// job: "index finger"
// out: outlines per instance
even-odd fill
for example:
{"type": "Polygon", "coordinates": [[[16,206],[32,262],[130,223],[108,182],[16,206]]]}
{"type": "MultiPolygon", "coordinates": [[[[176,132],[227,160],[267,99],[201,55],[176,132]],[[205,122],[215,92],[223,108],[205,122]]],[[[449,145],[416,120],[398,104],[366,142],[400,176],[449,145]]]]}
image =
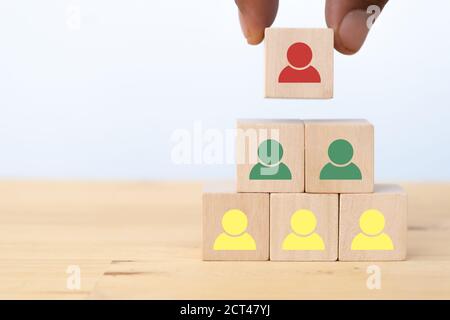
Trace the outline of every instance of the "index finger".
{"type": "Polygon", "coordinates": [[[249,44],[259,44],[264,38],[264,32],[265,28],[271,26],[276,16],[278,8],[279,0],[234,0],[239,10],[239,17],[243,33],[249,44]]]}

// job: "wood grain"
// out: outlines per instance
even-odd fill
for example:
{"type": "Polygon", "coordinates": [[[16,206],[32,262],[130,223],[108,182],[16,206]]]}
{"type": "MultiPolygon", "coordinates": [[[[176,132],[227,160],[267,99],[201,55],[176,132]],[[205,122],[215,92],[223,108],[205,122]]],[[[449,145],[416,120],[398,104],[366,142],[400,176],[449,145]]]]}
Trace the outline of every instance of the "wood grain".
{"type": "Polygon", "coordinates": [[[337,194],[304,194],[271,194],[270,203],[271,210],[270,211],[270,240],[270,260],[299,261],[336,261],[338,253],[338,211],[339,203],[337,194]],[[290,222],[291,217],[293,213],[301,209],[311,210],[317,219],[317,226],[314,232],[322,238],[325,246],[325,250],[316,251],[312,250],[303,251],[293,250],[282,250],[282,244],[287,235],[292,233],[290,222]]]}
{"type": "Polygon", "coordinates": [[[237,127],[238,131],[236,147],[237,161],[237,192],[304,192],[304,182],[305,178],[304,173],[304,123],[300,120],[247,120],[243,119],[237,121],[237,127]],[[258,145],[268,139],[273,139],[279,142],[283,149],[281,161],[289,170],[291,174],[291,179],[287,180],[253,180],[249,179],[250,172],[254,166],[258,164],[258,145]]]}
{"type": "Polygon", "coordinates": [[[267,28],[265,31],[265,97],[272,98],[303,98],[328,99],[333,97],[333,81],[334,73],[333,68],[334,46],[333,29],[304,29],[282,28],[267,28]],[[307,44],[312,50],[312,59],[310,64],[320,73],[321,83],[279,83],[278,78],[282,70],[289,65],[287,57],[287,52],[289,47],[296,42],[302,42],[307,44]]]}
{"type": "Polygon", "coordinates": [[[374,127],[366,120],[352,119],[354,120],[305,120],[305,186],[306,192],[317,193],[368,193],[373,192],[374,180],[374,127]],[[330,161],[328,154],[328,150],[331,142],[343,139],[348,141],[353,146],[353,157],[350,162],[354,164],[361,170],[361,180],[320,180],[321,171],[330,161]]]}
{"type": "Polygon", "coordinates": [[[403,260],[406,258],[407,242],[407,195],[401,187],[394,185],[375,185],[375,192],[371,194],[344,194],[340,195],[339,233],[339,260],[346,261],[384,261],[403,260]],[[385,226],[381,233],[389,236],[393,244],[393,250],[351,250],[351,245],[354,238],[362,232],[359,221],[362,214],[368,209],[376,209],[384,216],[385,222],[385,226]]]}
{"type": "Polygon", "coordinates": [[[218,192],[214,193],[204,193],[203,198],[203,260],[268,260],[269,256],[269,194],[261,193],[237,193],[229,192],[225,193],[218,192]],[[248,225],[245,232],[253,238],[256,243],[256,250],[222,250],[214,250],[214,243],[218,236],[224,233],[221,222],[223,216],[227,211],[234,209],[242,211],[247,217],[248,221],[248,225]]]}
{"type": "Polygon", "coordinates": [[[186,182],[53,182],[0,182],[0,286],[1,298],[51,299],[55,298],[128,299],[264,299],[393,299],[397,298],[418,299],[450,299],[450,197],[442,196],[450,193],[450,183],[403,183],[409,198],[408,235],[408,255],[406,261],[396,262],[236,262],[203,262],[201,255],[201,208],[202,184],[186,182]],[[80,264],[82,276],[80,293],[66,289],[66,269],[68,264],[80,264]],[[380,266],[382,273],[381,290],[367,290],[367,267],[374,264],[380,266]]]}

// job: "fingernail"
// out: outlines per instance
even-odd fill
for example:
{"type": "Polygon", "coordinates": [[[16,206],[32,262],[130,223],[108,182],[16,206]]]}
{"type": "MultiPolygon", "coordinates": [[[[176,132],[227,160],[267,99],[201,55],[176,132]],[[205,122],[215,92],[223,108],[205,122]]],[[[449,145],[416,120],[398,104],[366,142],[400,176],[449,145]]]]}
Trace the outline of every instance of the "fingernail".
{"type": "Polygon", "coordinates": [[[247,43],[253,45],[259,44],[262,40],[263,39],[263,35],[247,34],[246,37],[247,43]]]}
{"type": "Polygon", "coordinates": [[[344,47],[351,52],[355,53],[361,48],[368,34],[369,30],[367,26],[367,19],[369,18],[366,12],[362,10],[353,10],[348,13],[343,19],[339,28],[339,37],[344,47]]]}
{"type": "Polygon", "coordinates": [[[239,18],[242,31],[245,38],[248,44],[253,44],[251,45],[258,44],[261,40],[261,35],[258,35],[251,31],[252,30],[248,27],[246,19],[245,19],[241,13],[239,13],[239,18]]]}

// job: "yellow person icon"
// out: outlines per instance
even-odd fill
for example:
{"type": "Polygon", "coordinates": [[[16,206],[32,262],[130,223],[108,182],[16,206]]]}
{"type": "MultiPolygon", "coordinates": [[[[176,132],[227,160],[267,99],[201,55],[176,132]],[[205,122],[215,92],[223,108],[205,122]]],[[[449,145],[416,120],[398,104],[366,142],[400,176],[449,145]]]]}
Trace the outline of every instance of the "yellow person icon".
{"type": "Polygon", "coordinates": [[[385,219],[383,214],[379,211],[374,209],[371,209],[366,211],[360,216],[359,225],[362,232],[355,236],[352,242],[351,250],[394,250],[394,246],[390,236],[383,232],[385,225],[385,219]]]}
{"type": "Polygon", "coordinates": [[[317,224],[317,220],[313,212],[309,210],[302,209],[295,212],[291,217],[290,223],[292,231],[284,240],[282,245],[282,249],[287,251],[288,250],[308,250],[312,251],[325,250],[325,246],[323,240],[318,234],[314,232],[316,228],[317,224]]]}
{"type": "Polygon", "coordinates": [[[252,236],[248,233],[246,231],[248,224],[248,220],[246,214],[240,210],[236,209],[233,209],[226,212],[223,216],[222,221],[222,225],[224,232],[219,235],[216,239],[214,243],[213,249],[217,251],[222,250],[256,250],[256,243],[252,236]]]}

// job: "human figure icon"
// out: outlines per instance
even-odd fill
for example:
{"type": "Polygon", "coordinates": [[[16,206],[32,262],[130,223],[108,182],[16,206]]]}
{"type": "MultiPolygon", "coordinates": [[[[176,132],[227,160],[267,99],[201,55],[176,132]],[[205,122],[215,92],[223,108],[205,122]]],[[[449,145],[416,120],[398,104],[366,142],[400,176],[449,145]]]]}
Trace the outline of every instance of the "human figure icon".
{"type": "Polygon", "coordinates": [[[301,42],[296,42],[289,47],[287,51],[287,58],[289,65],[284,68],[279,75],[278,83],[320,83],[321,79],[320,75],[318,71],[315,67],[311,66],[311,62],[313,57],[313,53],[311,48],[305,43],[301,42]]]}
{"type": "Polygon", "coordinates": [[[258,156],[259,162],[252,169],[249,176],[249,180],[291,180],[292,176],[289,168],[285,164],[281,162],[283,155],[283,147],[277,140],[269,139],[264,141],[259,145],[258,150],[258,156]]]}
{"type": "Polygon", "coordinates": [[[231,209],[224,214],[222,218],[222,227],[224,232],[219,235],[216,239],[214,243],[213,249],[217,251],[228,250],[256,250],[256,243],[252,236],[248,233],[246,231],[248,224],[248,220],[246,214],[240,210],[236,209],[231,209]]]}
{"type": "Polygon", "coordinates": [[[394,246],[392,241],[389,235],[383,232],[385,227],[385,219],[383,214],[379,211],[375,209],[371,209],[366,211],[360,216],[359,225],[362,232],[355,236],[352,242],[351,246],[351,250],[394,250],[394,246]]]}
{"type": "Polygon", "coordinates": [[[315,251],[321,251],[325,250],[325,246],[322,237],[315,232],[317,225],[317,221],[316,217],[312,211],[304,209],[302,209],[295,212],[291,217],[290,224],[292,232],[286,236],[282,244],[282,250],[289,251],[297,250],[298,251],[302,250],[315,251]]]}
{"type": "Polygon", "coordinates": [[[322,169],[320,173],[320,180],[361,180],[362,176],[361,172],[358,166],[352,162],[351,163],[354,153],[352,145],[346,140],[342,139],[338,139],[331,143],[328,149],[328,155],[331,162],[327,163],[322,169]]]}

